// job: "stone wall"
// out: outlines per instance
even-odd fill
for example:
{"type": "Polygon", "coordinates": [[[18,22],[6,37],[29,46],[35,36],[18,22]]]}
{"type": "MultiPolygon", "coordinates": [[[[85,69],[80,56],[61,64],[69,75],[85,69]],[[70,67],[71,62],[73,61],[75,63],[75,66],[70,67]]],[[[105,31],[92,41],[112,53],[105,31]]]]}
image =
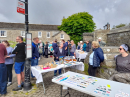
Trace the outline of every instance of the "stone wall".
{"type": "Polygon", "coordinates": [[[94,39],[94,33],[83,33],[83,41],[88,41],[86,40],[93,41],[94,39]]]}
{"type": "Polygon", "coordinates": [[[105,42],[106,44],[107,40],[107,32],[108,34],[110,30],[108,29],[106,30],[96,30],[95,33],[95,41],[97,41],[100,36],[101,40],[105,42]]]}
{"type": "MultiPolygon", "coordinates": [[[[45,41],[50,42],[54,41],[54,39],[57,39],[58,41],[62,40],[60,37],[61,33],[64,34],[64,39],[65,41],[70,40],[70,36],[68,35],[64,32],[63,31],[58,34],[57,35],[53,37],[53,33],[59,32],[59,30],[53,30],[55,31],[51,30],[41,30],[37,31],[29,31],[29,33],[32,33],[32,40],[34,37],[38,37],[38,33],[39,31],[42,32],[42,37],[40,37],[38,38],[44,42],[47,42],[45,41]],[[50,38],[47,38],[47,32],[50,32],[50,38]]],[[[16,37],[19,36],[21,36],[21,31],[25,31],[23,30],[12,30],[0,29],[1,30],[3,30],[7,32],[7,36],[5,37],[0,37],[0,40],[4,40],[13,41],[15,42],[16,41],[16,37]]],[[[25,38],[24,36],[23,38],[25,38]]]]}
{"type": "Polygon", "coordinates": [[[111,30],[107,35],[107,45],[110,46],[120,46],[120,45],[125,43],[130,44],[130,25],[116,29],[111,30]]]}
{"type": "Polygon", "coordinates": [[[101,30],[103,29],[99,30],[95,30],[95,31],[91,33],[86,33],[88,32],[84,33],[83,34],[83,41],[90,40],[91,41],[95,41],[93,40],[98,41],[99,36],[102,40],[102,41],[106,42],[107,40],[107,32],[108,34],[110,30],[109,29],[105,30],[101,30]]]}

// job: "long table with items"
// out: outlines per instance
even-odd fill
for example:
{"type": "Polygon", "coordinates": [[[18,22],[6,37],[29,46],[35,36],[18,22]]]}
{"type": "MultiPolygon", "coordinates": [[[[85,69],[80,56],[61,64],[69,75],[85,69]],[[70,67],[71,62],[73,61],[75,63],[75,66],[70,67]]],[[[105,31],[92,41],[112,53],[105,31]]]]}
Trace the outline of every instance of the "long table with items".
{"type": "Polygon", "coordinates": [[[42,76],[42,73],[45,73],[56,70],[64,68],[63,69],[65,73],[65,68],[70,67],[71,67],[78,70],[83,71],[84,71],[84,64],[81,62],[68,62],[70,63],[66,63],[59,65],[58,63],[57,67],[48,69],[44,69],[44,70],[40,68],[38,67],[40,66],[32,66],[31,69],[32,73],[36,78],[36,84],[40,83],[41,81],[43,84],[44,92],[45,94],[45,89],[43,79],[44,76],[42,76]]]}
{"type": "MultiPolygon", "coordinates": [[[[108,80],[95,77],[85,75],[81,74],[68,71],[68,72],[61,75],[57,77],[52,79],[52,83],[53,82],[57,84],[61,85],[61,97],[62,97],[62,86],[66,86],[67,87],[84,93],[97,97],[130,97],[130,85],[126,84],[113,81],[108,80]]],[[[69,92],[68,94],[70,95],[69,92]]]]}
{"type": "Polygon", "coordinates": [[[76,50],[75,52],[76,54],[76,58],[80,60],[79,61],[82,59],[85,59],[88,54],[87,52],[84,52],[80,50],[76,50]]]}

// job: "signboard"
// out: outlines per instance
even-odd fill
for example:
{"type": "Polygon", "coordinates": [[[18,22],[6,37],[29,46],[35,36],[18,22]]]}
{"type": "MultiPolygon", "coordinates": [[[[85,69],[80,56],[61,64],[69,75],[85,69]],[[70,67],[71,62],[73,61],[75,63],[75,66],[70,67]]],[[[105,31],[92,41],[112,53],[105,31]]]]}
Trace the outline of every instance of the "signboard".
{"type": "Polygon", "coordinates": [[[17,10],[18,13],[25,14],[25,3],[22,1],[18,1],[18,5],[17,10]]]}
{"type": "Polygon", "coordinates": [[[27,60],[28,58],[32,58],[32,34],[30,33],[26,33],[26,56],[27,60]]]}

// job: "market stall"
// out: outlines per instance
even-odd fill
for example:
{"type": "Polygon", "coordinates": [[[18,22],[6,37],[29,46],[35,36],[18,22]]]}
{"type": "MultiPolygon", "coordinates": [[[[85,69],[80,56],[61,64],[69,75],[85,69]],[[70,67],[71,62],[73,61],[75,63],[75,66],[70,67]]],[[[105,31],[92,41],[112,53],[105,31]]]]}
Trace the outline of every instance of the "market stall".
{"type": "MultiPolygon", "coordinates": [[[[62,97],[62,86],[65,86],[78,91],[91,95],[97,97],[130,97],[130,90],[129,92],[130,85],[126,84],[113,81],[103,79],[95,77],[85,75],[81,74],[68,71],[68,72],[61,75],[57,77],[52,79],[52,83],[53,82],[57,84],[61,85],[61,97],[62,97]]],[[[69,92],[68,94],[70,95],[69,92]]]]}
{"type": "Polygon", "coordinates": [[[65,68],[70,67],[74,68],[78,70],[84,71],[84,64],[81,62],[77,62],[74,58],[73,60],[71,59],[67,59],[62,62],[56,62],[52,63],[54,62],[47,63],[44,65],[32,66],[31,68],[33,75],[36,77],[37,81],[36,79],[36,84],[40,83],[41,81],[43,84],[44,92],[45,94],[45,89],[43,79],[44,76],[42,76],[42,73],[45,73],[56,70],[63,68],[64,73],[65,72],[65,68]]]}
{"type": "Polygon", "coordinates": [[[85,59],[88,54],[88,53],[80,50],[76,50],[75,52],[76,54],[76,58],[80,60],[79,61],[82,59],[85,59]]]}

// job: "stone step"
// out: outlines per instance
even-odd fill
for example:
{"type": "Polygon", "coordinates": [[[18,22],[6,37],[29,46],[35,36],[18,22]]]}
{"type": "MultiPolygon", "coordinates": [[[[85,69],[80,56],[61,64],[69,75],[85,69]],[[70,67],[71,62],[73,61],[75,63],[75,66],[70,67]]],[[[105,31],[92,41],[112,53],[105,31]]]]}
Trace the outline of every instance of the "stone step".
{"type": "Polygon", "coordinates": [[[104,54],[104,59],[107,60],[114,60],[116,58],[114,57],[120,54],[118,53],[110,53],[112,54],[108,53],[110,54],[104,54]]]}
{"type": "Polygon", "coordinates": [[[118,48],[120,47],[116,47],[112,46],[114,47],[110,46],[105,46],[107,47],[101,47],[104,53],[104,54],[111,53],[119,53],[119,52],[118,48]]]}
{"type": "Polygon", "coordinates": [[[115,68],[116,64],[115,65],[115,60],[103,60],[105,61],[100,64],[102,66],[100,67],[109,68],[115,68]]]}

